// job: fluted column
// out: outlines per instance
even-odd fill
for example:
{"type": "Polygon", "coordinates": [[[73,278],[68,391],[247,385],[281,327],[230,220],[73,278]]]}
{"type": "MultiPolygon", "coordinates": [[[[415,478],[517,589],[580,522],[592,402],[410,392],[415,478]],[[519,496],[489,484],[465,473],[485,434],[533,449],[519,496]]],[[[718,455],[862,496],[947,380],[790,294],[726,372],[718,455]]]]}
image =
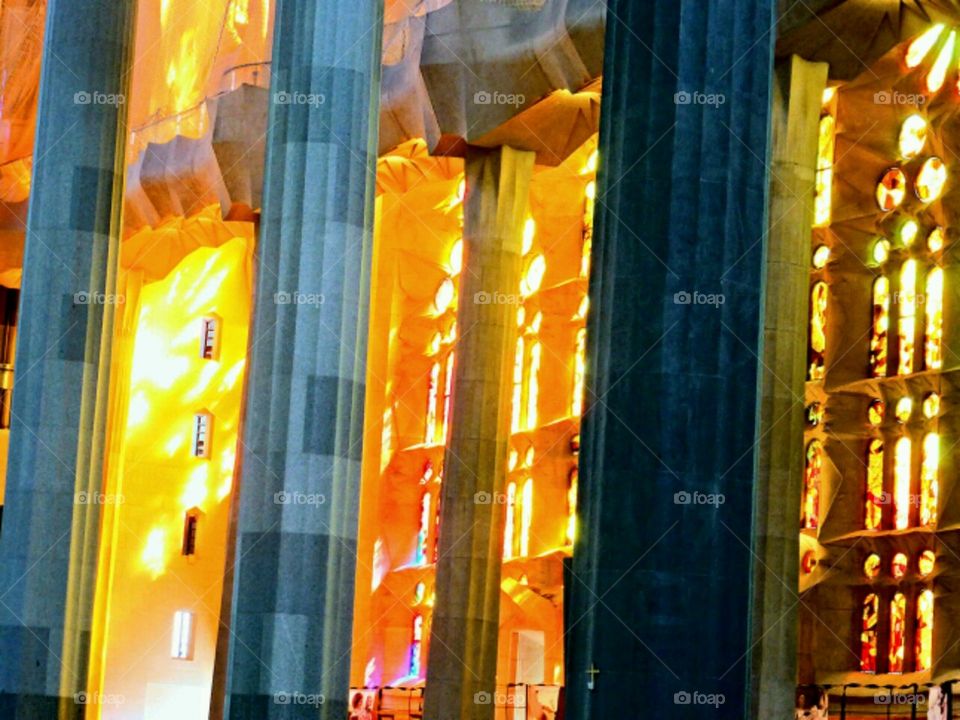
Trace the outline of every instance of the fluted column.
{"type": "Polygon", "coordinates": [[[132,0],[55,0],[47,9],[34,161],[25,252],[3,530],[0,545],[0,715],[6,718],[80,717],[86,705],[75,703],[75,693],[85,690],[96,567],[110,358],[123,185],[126,109],[136,3],[132,0]]]}
{"type": "Polygon", "coordinates": [[[257,252],[256,304],[250,348],[229,643],[227,717],[252,719],[345,718],[349,680],[368,314],[372,211],[374,197],[380,77],[382,1],[277,0],[269,125],[261,230],[257,252]]]}
{"type": "Polygon", "coordinates": [[[752,538],[761,342],[761,315],[767,218],[769,106],[775,30],[773,0],[724,0],[706,4],[697,0],[611,0],[608,15],[598,191],[588,325],[588,378],[582,437],[578,531],[566,595],[570,605],[566,667],[567,717],[576,720],[632,715],[654,718],[746,717],[753,567],[752,538]]]}
{"type": "Polygon", "coordinates": [[[759,435],[754,538],[754,552],[759,560],[754,567],[754,607],[751,632],[756,640],[750,655],[751,681],[751,718],[789,717],[794,710],[797,679],[797,651],[800,501],[803,469],[804,409],[809,275],[819,120],[828,67],[823,63],[812,63],[794,56],[778,65],[773,86],[769,238],[766,267],[766,287],[776,290],[767,293],[764,306],[759,435]]]}
{"type": "Polygon", "coordinates": [[[508,440],[510,435],[511,382],[516,334],[515,305],[477,302],[478,297],[516,296],[521,280],[522,234],[535,155],[505,147],[493,150],[468,149],[466,165],[467,190],[464,223],[464,265],[457,320],[460,335],[454,377],[450,440],[445,456],[436,583],[436,603],[432,619],[424,716],[425,720],[480,720],[493,718],[499,624],[500,576],[503,540],[503,505],[490,500],[505,491],[508,440]]]}

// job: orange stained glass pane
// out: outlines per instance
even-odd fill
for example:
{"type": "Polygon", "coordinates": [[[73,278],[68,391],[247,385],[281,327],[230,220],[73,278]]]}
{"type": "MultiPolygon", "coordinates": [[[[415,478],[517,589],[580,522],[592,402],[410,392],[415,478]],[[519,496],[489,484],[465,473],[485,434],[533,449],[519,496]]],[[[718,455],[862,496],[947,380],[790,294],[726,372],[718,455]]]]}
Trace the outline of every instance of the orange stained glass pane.
{"type": "Polygon", "coordinates": [[[879,607],[879,597],[872,592],[864,600],[861,616],[861,636],[860,668],[862,672],[873,673],[877,671],[877,638],[879,607]]]}
{"type": "Polygon", "coordinates": [[[879,208],[885,212],[891,211],[900,205],[903,201],[906,193],[907,181],[906,177],[900,168],[891,168],[885,172],[877,186],[875,196],[879,208]]]}
{"type": "Polygon", "coordinates": [[[881,561],[879,554],[871,553],[865,560],[863,569],[865,577],[872,580],[879,576],[881,561]]]}
{"type": "Polygon", "coordinates": [[[813,440],[808,446],[806,457],[803,504],[802,513],[802,527],[813,529],[818,528],[820,487],[823,457],[823,446],[819,440],[813,440]]]}
{"type": "Polygon", "coordinates": [[[937,518],[939,459],[939,435],[935,433],[929,433],[924,437],[922,451],[920,501],[920,524],[924,526],[936,524],[937,518]]]}
{"type": "Polygon", "coordinates": [[[868,449],[865,528],[869,530],[875,530],[880,529],[882,521],[883,491],[883,442],[875,439],[870,442],[868,449]]]}
{"type": "Polygon", "coordinates": [[[916,671],[930,670],[932,662],[934,596],[932,590],[927,589],[919,594],[917,601],[916,658],[916,671]]]}
{"type": "Polygon", "coordinates": [[[890,633],[888,658],[889,662],[889,673],[902,673],[904,669],[905,641],[906,599],[904,593],[896,593],[890,602],[890,633]]]}
{"type": "Polygon", "coordinates": [[[889,292],[889,282],[886,277],[882,276],[876,279],[873,286],[873,304],[872,319],[873,319],[869,358],[871,377],[884,377],[887,372],[887,358],[890,297],[889,292]]]}
{"type": "Polygon", "coordinates": [[[895,525],[896,529],[903,529],[909,526],[911,478],[911,456],[912,448],[911,439],[902,436],[897,442],[895,448],[894,491],[895,525]]]}
{"type": "Polygon", "coordinates": [[[816,282],[811,291],[809,354],[809,364],[808,379],[813,380],[823,379],[825,372],[824,368],[826,344],[826,325],[828,302],[828,286],[823,282],[816,282]]]}

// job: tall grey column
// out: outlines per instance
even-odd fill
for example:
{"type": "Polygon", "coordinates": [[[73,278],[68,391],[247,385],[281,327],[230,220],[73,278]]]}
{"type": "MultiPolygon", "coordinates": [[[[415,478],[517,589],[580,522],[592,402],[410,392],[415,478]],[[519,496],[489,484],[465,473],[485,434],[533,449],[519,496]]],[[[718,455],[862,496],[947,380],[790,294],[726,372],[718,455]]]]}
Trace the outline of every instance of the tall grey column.
{"type": "Polygon", "coordinates": [[[755,505],[754,552],[758,561],[754,569],[754,610],[752,617],[751,685],[749,695],[752,718],[790,717],[795,709],[797,677],[797,652],[800,503],[803,467],[804,420],[803,403],[806,374],[809,275],[819,120],[828,67],[823,63],[811,63],[794,56],[778,66],[773,87],[769,238],[766,267],[766,287],[776,290],[766,294],[764,312],[755,505]]]}
{"type": "Polygon", "coordinates": [[[262,221],[257,254],[256,306],[251,336],[243,444],[228,673],[228,718],[345,718],[349,680],[368,317],[370,259],[376,169],[382,23],[382,1],[277,0],[262,221]]]}
{"type": "Polygon", "coordinates": [[[85,688],[97,557],[104,443],[123,185],[126,111],[136,3],[132,0],[53,0],[47,10],[33,172],[25,252],[4,519],[0,549],[0,715],[6,718],[81,717],[85,705],[75,702],[75,695],[85,688]]]}
{"type": "Polygon", "coordinates": [[[746,717],[753,567],[752,543],[765,246],[766,242],[769,114],[774,38],[774,0],[648,0],[610,0],[608,13],[598,191],[588,325],[587,410],[583,418],[578,530],[566,599],[570,606],[566,665],[567,717],[575,720],[614,717],[626,712],[653,718],[746,717]]]}
{"type": "Polygon", "coordinates": [[[494,150],[468,149],[466,165],[467,188],[464,223],[465,266],[462,276],[457,321],[459,332],[454,378],[450,441],[445,455],[436,582],[436,601],[431,626],[424,716],[425,720],[479,720],[493,718],[499,627],[500,574],[502,560],[504,509],[491,498],[505,491],[508,443],[510,435],[512,373],[516,338],[516,305],[475,302],[478,295],[486,293],[488,297],[516,296],[521,281],[522,235],[535,154],[504,147],[494,150]]]}

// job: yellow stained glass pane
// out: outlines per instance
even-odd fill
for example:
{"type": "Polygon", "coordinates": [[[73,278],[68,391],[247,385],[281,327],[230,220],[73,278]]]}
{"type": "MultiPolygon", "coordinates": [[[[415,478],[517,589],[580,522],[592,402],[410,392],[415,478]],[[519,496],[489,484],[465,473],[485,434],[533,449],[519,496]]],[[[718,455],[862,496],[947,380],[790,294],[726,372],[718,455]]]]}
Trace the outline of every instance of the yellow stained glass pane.
{"type": "Polygon", "coordinates": [[[865,528],[869,530],[879,530],[882,522],[882,509],[884,497],[883,488],[883,441],[873,439],[868,446],[866,499],[865,528]]]}
{"type": "Polygon", "coordinates": [[[925,310],[926,316],[924,354],[924,367],[929,370],[934,370],[942,368],[943,310],[943,288],[944,278],[942,269],[934,268],[927,275],[925,291],[925,310]]]}
{"type": "Polygon", "coordinates": [[[940,396],[936,393],[929,393],[923,401],[923,413],[926,418],[931,419],[938,415],[940,410],[940,396]]]}
{"type": "Polygon", "coordinates": [[[874,399],[870,404],[868,408],[868,422],[875,427],[882,423],[885,412],[885,404],[882,400],[874,399]]]}
{"type": "Polygon", "coordinates": [[[898,143],[901,156],[905,159],[910,159],[920,154],[924,147],[927,139],[928,129],[927,122],[922,116],[915,114],[910,116],[902,123],[898,143]]]}
{"type": "Polygon", "coordinates": [[[937,519],[937,510],[939,486],[938,480],[939,474],[939,459],[940,453],[938,433],[929,433],[924,437],[922,449],[920,499],[919,517],[920,525],[925,526],[936,524],[937,519]]]}
{"type": "Polygon", "coordinates": [[[873,260],[876,264],[881,265],[886,262],[889,257],[890,247],[889,241],[885,239],[878,239],[873,247],[872,256],[873,260]]]}
{"type": "Polygon", "coordinates": [[[895,415],[898,422],[905,423],[909,420],[912,414],[913,405],[912,400],[908,395],[898,400],[895,410],[895,415]]]}
{"type": "Polygon", "coordinates": [[[944,45],[940,50],[932,67],[926,79],[927,88],[929,92],[937,92],[943,85],[954,54],[956,38],[956,31],[951,31],[944,45]]]}
{"type": "Polygon", "coordinates": [[[918,571],[921,576],[927,576],[931,574],[934,568],[935,560],[935,553],[931,550],[924,550],[921,554],[918,560],[918,571]]]}
{"type": "Polygon", "coordinates": [[[887,373],[888,334],[890,297],[889,290],[889,280],[881,275],[873,284],[872,328],[869,358],[871,377],[884,377],[887,373]]]}
{"type": "Polygon", "coordinates": [[[828,288],[825,282],[817,282],[813,287],[811,293],[810,330],[809,347],[809,362],[808,379],[813,380],[823,379],[825,373],[826,327],[826,321],[828,301],[828,288]]]}
{"type": "Polygon", "coordinates": [[[906,554],[898,551],[894,556],[891,562],[891,575],[896,579],[903,578],[906,572],[908,561],[906,554]]]}
{"type": "Polygon", "coordinates": [[[860,668],[862,672],[873,673],[877,672],[877,652],[879,608],[879,596],[871,592],[864,600],[861,618],[861,643],[860,668]]]}
{"type": "Polygon", "coordinates": [[[830,248],[825,245],[818,246],[814,252],[812,262],[815,269],[823,269],[830,258],[830,248]]]}
{"type": "Polygon", "coordinates": [[[821,476],[823,461],[823,446],[819,440],[814,440],[808,445],[806,457],[801,528],[817,529],[819,521],[819,503],[821,476]]]}
{"type": "Polygon", "coordinates": [[[895,447],[894,490],[895,528],[902,529],[909,527],[911,499],[911,488],[912,444],[910,439],[902,436],[897,442],[895,447]]]}
{"type": "Polygon", "coordinates": [[[916,302],[917,262],[913,259],[907,259],[902,266],[900,276],[900,287],[896,297],[899,314],[899,362],[898,373],[904,375],[914,372],[915,341],[916,333],[915,317],[916,313],[916,302]]]}
{"type": "Polygon", "coordinates": [[[936,24],[911,42],[907,50],[905,61],[908,68],[914,68],[918,66],[930,51],[942,34],[945,28],[944,24],[936,24]]]}
{"type": "Polygon", "coordinates": [[[916,640],[916,671],[922,671],[930,670],[932,664],[934,609],[934,596],[932,590],[927,589],[920,593],[917,600],[917,617],[916,640]]]}
{"type": "Polygon", "coordinates": [[[896,593],[890,603],[890,628],[889,651],[889,673],[902,673],[904,669],[906,601],[904,593],[896,593]]]}
{"type": "Polygon", "coordinates": [[[915,186],[916,196],[925,204],[932,203],[942,195],[948,176],[946,165],[939,157],[931,157],[924,162],[918,173],[915,186]]]}
{"type": "Polygon", "coordinates": [[[864,562],[863,570],[864,574],[867,579],[875,579],[879,575],[881,563],[881,560],[879,555],[875,553],[870,553],[864,562]]]}
{"type": "Polygon", "coordinates": [[[944,231],[942,227],[937,227],[929,234],[927,241],[927,247],[930,252],[938,252],[944,247],[944,231]]]}
{"type": "Polygon", "coordinates": [[[835,148],[835,121],[832,115],[825,115],[820,119],[819,130],[817,170],[815,180],[815,193],[814,208],[815,212],[814,225],[820,227],[829,225],[831,217],[833,168],[835,148]]]}

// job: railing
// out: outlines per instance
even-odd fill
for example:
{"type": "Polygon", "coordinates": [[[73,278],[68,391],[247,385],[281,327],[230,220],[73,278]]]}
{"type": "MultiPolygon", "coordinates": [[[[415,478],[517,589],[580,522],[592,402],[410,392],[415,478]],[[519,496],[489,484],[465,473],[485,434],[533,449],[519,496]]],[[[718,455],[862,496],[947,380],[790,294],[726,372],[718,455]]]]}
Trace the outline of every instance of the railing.
{"type": "MultiPolygon", "coordinates": [[[[493,705],[495,720],[540,720],[544,716],[557,720],[563,720],[557,713],[562,687],[554,685],[511,684],[497,689],[496,693],[478,693],[474,702],[493,705]]],[[[423,687],[384,687],[380,688],[351,688],[348,702],[348,720],[421,720],[423,716],[423,687]]]]}
{"type": "MultiPolygon", "coordinates": [[[[805,695],[811,703],[818,694],[829,698],[829,717],[844,720],[855,717],[883,717],[893,720],[927,718],[931,702],[931,689],[938,688],[939,692],[934,691],[933,699],[938,703],[941,714],[935,716],[950,720],[955,720],[954,708],[956,704],[954,686],[959,680],[950,680],[941,684],[933,683],[915,683],[902,685],[849,683],[840,685],[801,685],[798,689],[798,696],[805,695]]],[[[822,716],[814,714],[809,717],[817,718],[822,716]]]]}
{"type": "Polygon", "coordinates": [[[221,77],[219,93],[231,92],[237,89],[242,85],[251,85],[255,87],[269,88],[271,61],[263,61],[243,64],[235,66],[225,71],[221,77]]]}

